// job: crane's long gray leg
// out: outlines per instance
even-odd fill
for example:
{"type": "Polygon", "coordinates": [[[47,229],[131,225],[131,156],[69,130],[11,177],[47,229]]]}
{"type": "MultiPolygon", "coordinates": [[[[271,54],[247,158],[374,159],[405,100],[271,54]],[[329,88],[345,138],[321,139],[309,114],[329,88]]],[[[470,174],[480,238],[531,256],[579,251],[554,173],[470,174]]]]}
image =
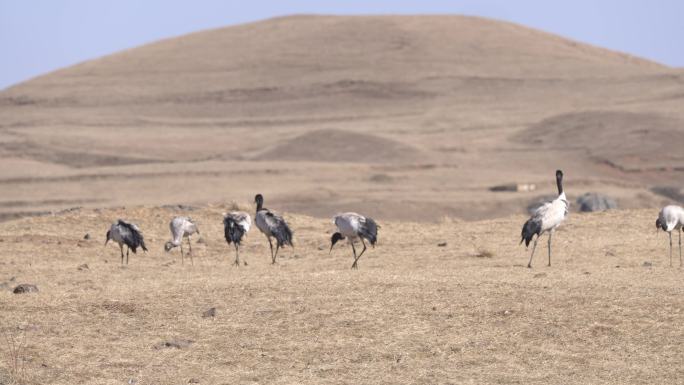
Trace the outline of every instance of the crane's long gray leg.
{"type": "Polygon", "coordinates": [[[273,250],[271,238],[267,236],[267,240],[268,238],[271,254],[272,260],[272,264],[275,263],[275,260],[273,256],[273,250]]]}
{"type": "Polygon", "coordinates": [[[678,231],[679,237],[679,249],[680,265],[680,269],[682,266],[682,249],[681,244],[682,246],[681,239],[681,231],[678,231]]]}
{"type": "Polygon", "coordinates": [[[553,231],[549,232],[548,243],[548,265],[550,268],[551,264],[551,242],[553,231]]]}
{"type": "Polygon", "coordinates": [[[367,248],[365,243],[362,237],[360,237],[361,241],[363,245],[363,249],[359,255],[355,258],[354,265],[356,265],[358,260],[359,260],[366,250],[367,248]]]}
{"type": "Polygon", "coordinates": [[[277,259],[277,256],[279,249],[280,246],[278,242],[277,243],[274,255],[273,256],[272,264],[275,264],[277,259]]]}
{"type": "Polygon", "coordinates": [[[537,238],[536,236],[533,246],[533,249],[531,254],[530,259],[528,263],[528,268],[531,268],[531,264],[533,257],[534,253],[536,249],[537,244],[539,236],[537,234],[537,238]]]}
{"type": "Polygon", "coordinates": [[[180,242],[181,257],[182,259],[182,266],[184,263],[184,253],[182,245],[182,242],[180,242]]]}
{"type": "Polygon", "coordinates": [[[367,249],[367,247],[365,243],[363,238],[360,238],[363,246],[363,250],[362,251],[358,256],[359,259],[364,253],[367,249]]]}
{"type": "Polygon", "coordinates": [[[125,264],[124,263],[124,260],[123,245],[119,244],[120,248],[121,256],[121,265],[125,264]]]}
{"type": "MultiPolygon", "coordinates": [[[[192,251],[190,240],[190,237],[188,237],[189,253],[191,260],[191,265],[195,266],[194,265],[194,261],[192,251]]],[[[182,244],[182,239],[181,242],[182,244]]]]}
{"type": "Polygon", "coordinates": [[[353,251],[354,261],[351,268],[353,269],[357,269],[358,268],[357,263],[358,259],[353,241],[350,241],[351,246],[353,251]]]}
{"type": "Polygon", "coordinates": [[[128,265],[129,261],[130,246],[127,246],[126,259],[126,265],[128,265]]]}
{"type": "Polygon", "coordinates": [[[670,250],[669,254],[670,258],[670,267],[672,267],[672,241],[671,232],[669,232],[669,240],[670,250]]]}
{"type": "Polygon", "coordinates": [[[236,257],[234,263],[235,266],[239,267],[239,252],[238,245],[236,244],[234,244],[236,253],[236,257]]]}

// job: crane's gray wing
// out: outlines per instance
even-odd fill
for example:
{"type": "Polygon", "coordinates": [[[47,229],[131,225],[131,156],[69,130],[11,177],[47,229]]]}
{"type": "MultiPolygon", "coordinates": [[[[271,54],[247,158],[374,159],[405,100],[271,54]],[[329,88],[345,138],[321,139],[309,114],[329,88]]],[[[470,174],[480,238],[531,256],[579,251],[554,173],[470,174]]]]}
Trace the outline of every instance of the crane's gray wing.
{"type": "Polygon", "coordinates": [[[278,242],[280,246],[288,244],[292,246],[292,232],[288,225],[282,217],[269,211],[266,211],[263,217],[265,222],[268,227],[271,234],[275,237],[278,242]]]}
{"type": "Polygon", "coordinates": [[[533,213],[531,217],[532,219],[536,219],[541,220],[551,207],[552,206],[552,202],[546,202],[536,209],[533,213]]]}

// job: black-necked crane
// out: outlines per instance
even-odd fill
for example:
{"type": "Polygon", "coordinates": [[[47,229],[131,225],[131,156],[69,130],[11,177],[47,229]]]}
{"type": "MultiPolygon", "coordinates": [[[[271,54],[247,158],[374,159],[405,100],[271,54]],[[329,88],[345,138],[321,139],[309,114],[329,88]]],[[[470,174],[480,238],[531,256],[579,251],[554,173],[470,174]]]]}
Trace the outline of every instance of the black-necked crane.
{"type": "Polygon", "coordinates": [[[670,266],[672,266],[672,231],[676,230],[679,235],[679,246],[680,268],[682,265],[682,259],[681,236],[682,227],[684,224],[684,210],[682,207],[674,205],[667,205],[659,213],[658,218],[656,221],[656,227],[661,229],[669,234],[670,255],[670,266]]]}
{"type": "Polygon", "coordinates": [[[522,229],[521,236],[521,243],[524,241],[527,248],[535,235],[533,248],[527,268],[531,268],[531,263],[539,237],[546,232],[548,232],[548,266],[551,266],[551,238],[556,229],[565,219],[568,213],[569,205],[562,185],[563,179],[563,172],[560,170],[556,170],[556,181],[559,195],[555,200],[545,203],[537,209],[525,223],[522,229]]]}
{"type": "Polygon", "coordinates": [[[129,256],[129,251],[131,251],[135,254],[138,247],[142,248],[143,251],[147,251],[142,233],[137,225],[125,221],[119,218],[118,221],[112,224],[109,230],[107,231],[105,245],[105,247],[110,239],[119,245],[121,253],[121,264],[123,265],[124,258],[123,245],[127,245],[126,258],[126,265],[128,264],[129,256]]]}
{"type": "Polygon", "coordinates": [[[377,231],[378,227],[375,221],[371,218],[352,212],[348,212],[336,215],[333,219],[333,223],[337,226],[338,231],[333,234],[331,238],[331,244],[330,253],[338,241],[346,238],[351,246],[353,251],[354,261],[352,265],[352,269],[358,269],[357,263],[360,258],[367,249],[364,239],[368,241],[374,247],[377,241],[377,231]],[[359,239],[363,246],[363,250],[357,256],[354,244],[359,239]]]}
{"type": "Polygon", "coordinates": [[[272,264],[276,263],[277,254],[280,247],[287,245],[293,246],[292,239],[292,232],[283,218],[263,206],[263,197],[260,193],[255,196],[256,209],[255,222],[260,231],[267,237],[271,250],[272,264]],[[272,244],[272,238],[275,238],[277,245],[274,253],[272,244]]]}
{"type": "Polygon", "coordinates": [[[200,234],[198,227],[191,218],[183,216],[177,216],[170,221],[169,226],[172,237],[172,239],[165,244],[165,251],[168,252],[175,247],[180,247],[182,265],[184,262],[184,253],[182,243],[183,238],[187,239],[189,250],[188,254],[191,256],[191,264],[194,264],[190,237],[194,234],[200,234]]]}
{"type": "MultiPolygon", "coordinates": [[[[224,226],[224,234],[227,244],[233,244],[235,248],[235,258],[234,265],[239,267],[239,249],[243,236],[250,230],[252,221],[249,214],[241,211],[230,211],[232,212],[225,213],[223,222],[224,226]]],[[[244,265],[246,266],[248,262],[244,261],[244,265]]]]}

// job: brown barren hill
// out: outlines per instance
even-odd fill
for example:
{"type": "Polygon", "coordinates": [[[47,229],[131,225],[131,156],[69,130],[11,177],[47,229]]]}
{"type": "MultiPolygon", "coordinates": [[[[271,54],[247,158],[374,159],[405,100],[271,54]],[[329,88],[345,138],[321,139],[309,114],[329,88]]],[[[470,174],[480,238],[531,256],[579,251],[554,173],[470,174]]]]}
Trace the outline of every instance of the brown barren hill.
{"type": "MultiPolygon", "coordinates": [[[[258,101],[276,104],[316,103],[320,109],[329,103],[317,103],[311,99],[335,100],[349,94],[369,99],[384,99],[383,94],[395,98],[404,94],[418,94],[426,88],[421,83],[452,77],[516,79],[569,79],[579,77],[613,77],[617,75],[642,75],[663,70],[660,65],[627,55],[593,47],[513,24],[472,17],[452,16],[296,16],[195,33],[151,44],[73,66],[12,87],[4,93],[2,100],[5,105],[99,107],[113,108],[137,105],[141,108],[172,112],[171,106],[180,104],[183,115],[211,104],[240,104],[258,101]],[[377,90],[384,85],[387,91],[377,90]]],[[[223,112],[211,111],[219,116],[233,117],[236,111],[230,108],[223,112]]],[[[345,106],[330,105],[338,109],[345,106]]]]}
{"type": "Polygon", "coordinates": [[[147,205],[250,200],[256,192],[265,193],[274,206],[327,217],[337,208],[370,210],[384,218],[436,221],[443,217],[481,219],[522,212],[535,195],[489,192],[491,186],[514,183],[535,183],[541,196],[553,191],[553,171],[564,168],[571,198],[592,189],[617,197],[621,207],[650,207],[665,203],[668,198],[651,192],[656,186],[684,184],[679,158],[670,151],[682,133],[684,82],[681,71],[625,54],[588,45],[511,23],[466,16],[300,16],[285,17],[195,33],[140,46],[50,73],[0,91],[0,186],[0,215],[9,217],[79,206],[147,205]],[[586,134],[603,124],[608,128],[600,135],[586,134]],[[597,124],[577,129],[587,118],[597,124]],[[661,143],[667,151],[655,154],[661,143]]]}

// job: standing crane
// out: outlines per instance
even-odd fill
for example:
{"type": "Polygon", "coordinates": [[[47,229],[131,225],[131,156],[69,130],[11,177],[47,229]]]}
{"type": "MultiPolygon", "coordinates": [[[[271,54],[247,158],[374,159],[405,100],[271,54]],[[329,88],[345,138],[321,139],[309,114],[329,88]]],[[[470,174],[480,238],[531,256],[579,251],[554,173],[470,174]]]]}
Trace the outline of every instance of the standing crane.
{"type": "Polygon", "coordinates": [[[105,245],[105,247],[110,239],[119,245],[121,253],[121,264],[123,265],[124,258],[123,245],[126,245],[127,249],[126,254],[126,265],[128,264],[129,256],[129,251],[133,250],[134,255],[138,247],[142,248],[143,251],[147,251],[142,233],[137,225],[125,221],[119,218],[118,221],[112,224],[109,230],[107,231],[105,245]]]}
{"type": "Polygon", "coordinates": [[[175,247],[180,246],[182,265],[184,261],[184,254],[182,244],[183,237],[187,239],[189,250],[188,254],[191,256],[191,264],[194,264],[190,237],[191,235],[200,233],[198,228],[191,218],[183,216],[178,216],[173,218],[169,224],[170,231],[173,238],[165,244],[165,251],[168,252],[175,247]]]}
{"type": "Polygon", "coordinates": [[[272,264],[276,263],[277,254],[280,247],[284,247],[286,245],[293,247],[292,238],[292,232],[283,218],[263,206],[263,197],[260,193],[255,196],[256,209],[255,222],[260,231],[267,237],[271,250],[272,264]],[[276,242],[276,248],[274,253],[272,242],[272,238],[275,238],[276,242]]]}
{"type": "Polygon", "coordinates": [[[539,237],[547,231],[549,235],[548,240],[548,266],[551,266],[551,242],[552,236],[556,229],[565,219],[568,213],[569,203],[563,190],[563,172],[560,170],[556,170],[556,180],[558,191],[558,197],[552,201],[545,203],[537,209],[525,223],[522,229],[521,236],[521,243],[524,241],[527,248],[535,235],[534,244],[527,268],[531,268],[531,263],[537,244],[539,237]]]}
{"type": "MultiPolygon", "coordinates": [[[[239,249],[243,236],[250,230],[252,221],[249,214],[241,211],[232,211],[228,213],[225,213],[223,222],[224,226],[224,234],[226,241],[230,246],[231,242],[234,245],[236,254],[235,258],[234,265],[239,267],[240,264],[239,259],[239,249]]],[[[247,265],[246,260],[243,265],[247,265]]]]}
{"type": "Polygon", "coordinates": [[[670,268],[672,265],[672,231],[676,230],[679,235],[679,246],[680,268],[682,264],[681,231],[684,224],[684,208],[676,205],[669,205],[660,210],[655,227],[661,229],[669,234],[669,244],[670,268]]]}
{"type": "Polygon", "coordinates": [[[373,248],[377,240],[377,231],[378,227],[375,221],[371,218],[352,212],[348,212],[336,215],[333,219],[333,223],[337,226],[338,231],[333,234],[331,238],[331,244],[330,253],[338,241],[346,238],[351,246],[353,251],[354,261],[352,265],[352,269],[358,269],[357,263],[360,258],[367,249],[364,239],[369,241],[373,248]],[[363,246],[363,250],[357,256],[354,244],[356,240],[360,240],[363,246]]]}

